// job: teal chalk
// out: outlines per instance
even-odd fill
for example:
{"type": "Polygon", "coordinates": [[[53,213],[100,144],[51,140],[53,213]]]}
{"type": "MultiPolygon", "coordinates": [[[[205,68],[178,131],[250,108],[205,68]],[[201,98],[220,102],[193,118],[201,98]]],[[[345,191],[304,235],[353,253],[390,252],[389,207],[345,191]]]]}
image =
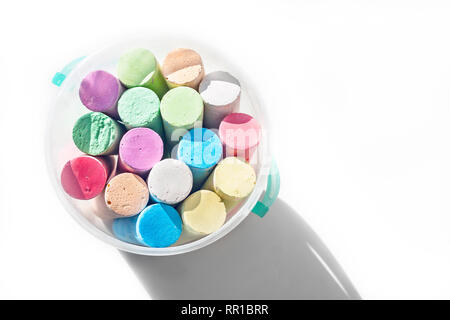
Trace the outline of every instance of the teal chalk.
{"type": "Polygon", "coordinates": [[[120,118],[127,128],[130,129],[140,127],[145,127],[153,130],[159,134],[163,140],[164,136],[162,122],[160,111],[160,101],[155,92],[147,88],[141,87],[136,87],[125,91],[120,98],[118,102],[118,111],[120,118]]]}

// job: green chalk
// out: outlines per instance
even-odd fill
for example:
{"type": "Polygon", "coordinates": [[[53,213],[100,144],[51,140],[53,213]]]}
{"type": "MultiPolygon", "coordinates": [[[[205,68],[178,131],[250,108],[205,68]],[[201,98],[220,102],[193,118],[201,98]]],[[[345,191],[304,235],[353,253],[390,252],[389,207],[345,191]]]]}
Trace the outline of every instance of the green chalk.
{"type": "Polygon", "coordinates": [[[120,81],[128,88],[137,87],[145,87],[154,91],[160,99],[169,89],[165,79],[160,70],[160,67],[153,53],[145,49],[139,48],[129,51],[120,57],[118,67],[118,76],[120,81]]]}
{"type": "Polygon", "coordinates": [[[118,102],[118,111],[120,118],[127,128],[128,129],[139,127],[145,127],[156,131],[163,139],[164,137],[160,112],[160,101],[156,93],[149,89],[141,87],[129,89],[123,93],[118,102]]]}
{"type": "Polygon", "coordinates": [[[72,133],[73,141],[80,151],[93,156],[104,155],[117,154],[120,140],[123,134],[123,129],[117,122],[105,114],[98,112],[91,112],[80,117],[75,124],[72,133]]]}
{"type": "Polygon", "coordinates": [[[160,109],[167,143],[171,146],[174,146],[187,131],[195,127],[201,127],[203,119],[203,101],[199,93],[195,90],[189,87],[180,86],[172,89],[166,93],[161,101],[160,109]]]}

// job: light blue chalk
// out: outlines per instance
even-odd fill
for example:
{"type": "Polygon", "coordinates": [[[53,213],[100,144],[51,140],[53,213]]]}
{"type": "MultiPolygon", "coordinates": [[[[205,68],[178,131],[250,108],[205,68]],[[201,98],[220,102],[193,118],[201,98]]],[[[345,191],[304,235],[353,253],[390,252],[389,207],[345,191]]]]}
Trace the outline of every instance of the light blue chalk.
{"type": "Polygon", "coordinates": [[[177,158],[187,164],[191,170],[193,175],[193,191],[197,190],[200,188],[214,168],[217,163],[221,160],[222,156],[223,147],[219,137],[211,130],[204,128],[196,128],[192,129],[182,137],[178,146],[177,158]]]}
{"type": "Polygon", "coordinates": [[[164,204],[154,204],[147,207],[139,214],[132,217],[115,219],[112,227],[114,235],[119,239],[126,242],[158,248],[170,246],[178,240],[182,231],[182,221],[177,211],[171,206],[164,204]]]}

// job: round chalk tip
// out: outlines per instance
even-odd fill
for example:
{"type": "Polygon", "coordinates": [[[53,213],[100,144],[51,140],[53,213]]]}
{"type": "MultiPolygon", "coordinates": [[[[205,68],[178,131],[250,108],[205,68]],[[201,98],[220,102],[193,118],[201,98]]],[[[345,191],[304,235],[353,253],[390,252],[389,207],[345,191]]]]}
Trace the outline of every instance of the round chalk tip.
{"type": "Polygon", "coordinates": [[[149,201],[149,193],[147,185],[143,179],[137,175],[130,173],[122,173],[113,177],[106,186],[105,193],[105,200],[107,207],[120,216],[129,217],[137,214],[143,210],[149,201]]]}
{"type": "Polygon", "coordinates": [[[199,91],[205,103],[212,106],[223,106],[231,104],[235,101],[240,97],[241,89],[240,83],[238,79],[237,79],[229,73],[224,71],[216,71],[207,74],[200,83],[199,87],[199,91]]]}
{"type": "Polygon", "coordinates": [[[128,171],[140,174],[148,172],[155,164],[161,160],[164,150],[163,142],[160,136],[153,130],[146,128],[135,128],[128,131],[121,139],[119,149],[119,159],[121,166],[125,168],[128,171]]]}
{"type": "Polygon", "coordinates": [[[256,174],[254,169],[250,164],[235,157],[227,157],[220,162],[214,170],[212,179],[213,179],[214,190],[224,199],[235,200],[247,197],[254,189],[256,182],[256,174]]]}
{"type": "Polygon", "coordinates": [[[242,113],[231,113],[224,118],[220,124],[219,129],[219,136],[223,144],[229,147],[240,150],[245,150],[256,146],[259,144],[261,133],[261,127],[258,121],[248,114],[242,113]]]}
{"type": "Polygon", "coordinates": [[[152,247],[161,248],[170,246],[178,240],[182,231],[182,221],[177,211],[171,206],[164,204],[153,204],[144,209],[140,214],[137,220],[137,228],[136,226],[138,240],[144,244],[152,247]]]}
{"type": "Polygon", "coordinates": [[[196,51],[186,48],[178,48],[169,53],[164,60],[162,67],[162,72],[166,80],[171,87],[186,86],[197,89],[204,75],[204,69],[201,57],[196,51]]]}
{"type": "Polygon", "coordinates": [[[121,129],[117,122],[105,114],[98,112],[91,112],[80,117],[74,125],[72,133],[73,140],[77,148],[84,153],[95,156],[100,155],[106,155],[116,151],[115,145],[117,145],[122,133],[121,129]]]}
{"type": "Polygon", "coordinates": [[[104,189],[108,176],[108,169],[105,162],[97,158],[89,156],[80,156],[69,161],[65,164],[62,170],[60,180],[61,178],[61,184],[66,193],[73,198],[83,200],[91,199],[99,195],[104,189]]]}
{"type": "Polygon", "coordinates": [[[135,87],[127,90],[123,93],[118,102],[118,112],[121,120],[128,128],[145,127],[151,126],[154,121],[160,121],[159,113],[160,101],[155,92],[145,87],[135,87]]]}
{"type": "Polygon", "coordinates": [[[151,196],[155,201],[173,205],[183,201],[188,196],[192,189],[193,183],[193,176],[191,171],[185,163],[179,160],[173,159],[164,159],[156,164],[151,170],[147,180],[148,185],[151,196]]]}
{"type": "Polygon", "coordinates": [[[190,195],[180,206],[180,212],[185,228],[196,233],[206,235],[216,231],[224,224],[226,217],[226,208],[221,198],[214,192],[207,190],[200,190],[190,195]]]}
{"type": "Polygon", "coordinates": [[[153,53],[146,49],[141,48],[137,48],[129,51],[122,55],[119,60],[118,67],[118,75],[119,79],[125,86],[130,87],[142,86],[148,82],[156,71],[158,67],[157,61],[153,53]]]}
{"type": "Polygon", "coordinates": [[[73,141],[79,150],[92,156],[107,155],[116,151],[116,147],[120,138],[122,135],[122,130],[119,125],[115,120],[100,112],[90,112],[80,117],[73,127],[72,134],[73,141]]]}
{"type": "Polygon", "coordinates": [[[188,166],[201,169],[205,169],[210,168],[218,163],[222,157],[222,152],[223,148],[219,137],[211,130],[204,128],[194,128],[184,135],[180,141],[177,152],[177,158],[187,164],[188,166]]]}
{"type": "Polygon", "coordinates": [[[180,127],[192,125],[196,122],[202,120],[203,110],[203,101],[199,93],[195,90],[189,87],[180,86],[182,87],[177,87],[170,90],[164,95],[161,101],[160,109],[162,118],[174,127],[180,127]]]}
{"type": "Polygon", "coordinates": [[[115,113],[115,107],[122,90],[119,80],[111,74],[102,70],[98,70],[89,73],[82,81],[79,90],[79,96],[82,103],[91,111],[115,113]]]}

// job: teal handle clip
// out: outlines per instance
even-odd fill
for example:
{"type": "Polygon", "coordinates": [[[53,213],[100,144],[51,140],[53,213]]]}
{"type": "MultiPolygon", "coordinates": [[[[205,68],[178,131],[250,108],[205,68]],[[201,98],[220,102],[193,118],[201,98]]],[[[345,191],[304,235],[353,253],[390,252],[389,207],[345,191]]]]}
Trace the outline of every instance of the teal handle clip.
{"type": "Polygon", "coordinates": [[[56,73],[52,79],[52,83],[57,86],[61,86],[64,81],[69,74],[78,64],[81,61],[86,57],[84,56],[76,59],[72,61],[64,67],[61,71],[56,73]]]}
{"type": "Polygon", "coordinates": [[[267,212],[278,196],[280,188],[280,177],[278,168],[275,161],[273,159],[272,162],[270,172],[268,177],[267,186],[263,199],[260,201],[258,201],[252,210],[252,212],[261,217],[264,217],[267,212]]]}

